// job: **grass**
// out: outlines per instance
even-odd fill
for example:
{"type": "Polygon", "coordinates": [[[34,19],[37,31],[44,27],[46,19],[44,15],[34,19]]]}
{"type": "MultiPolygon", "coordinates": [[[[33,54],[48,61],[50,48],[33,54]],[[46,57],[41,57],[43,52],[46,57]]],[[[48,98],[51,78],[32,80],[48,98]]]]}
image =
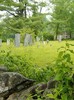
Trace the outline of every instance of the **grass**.
{"type": "MultiPolygon", "coordinates": [[[[1,51],[5,50],[5,52],[11,51],[11,55],[18,55],[19,57],[19,55],[23,56],[27,56],[26,57],[30,62],[31,60],[31,64],[32,62],[35,66],[35,64],[38,66],[43,67],[49,65],[51,65],[56,59],[58,54],[57,49],[61,47],[61,46],[65,46],[66,41],[58,42],[59,41],[51,41],[47,44],[39,43],[35,43],[34,45],[25,47],[21,44],[21,46],[19,47],[15,47],[11,42],[11,45],[9,46],[5,45],[7,44],[5,43],[4,42],[0,48],[0,52],[1,51]]],[[[74,44],[74,41],[67,41],[69,43],[74,44]]],[[[73,50],[74,50],[74,47],[69,47],[73,50]]],[[[72,54],[72,59],[74,59],[73,55],[72,54]]]]}

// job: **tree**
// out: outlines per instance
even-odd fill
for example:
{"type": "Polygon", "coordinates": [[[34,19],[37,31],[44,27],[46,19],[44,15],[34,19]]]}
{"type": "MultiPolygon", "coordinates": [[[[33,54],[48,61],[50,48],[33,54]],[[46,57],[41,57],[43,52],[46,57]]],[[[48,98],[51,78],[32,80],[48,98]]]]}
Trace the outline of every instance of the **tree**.
{"type": "Polygon", "coordinates": [[[35,2],[35,0],[6,0],[8,1],[4,0],[4,1],[1,0],[0,3],[1,4],[0,9],[2,11],[6,11],[6,19],[5,17],[4,21],[6,25],[7,29],[11,30],[13,33],[18,33],[16,32],[21,33],[23,33],[25,30],[25,33],[28,29],[31,33],[34,32],[36,36],[41,31],[44,29],[45,23],[46,23],[44,19],[46,15],[47,14],[43,14],[42,12],[42,8],[46,6],[46,3],[42,2],[35,2]]]}
{"type": "Polygon", "coordinates": [[[73,12],[74,4],[73,0],[51,0],[51,1],[54,6],[54,8],[52,16],[52,22],[54,29],[53,29],[56,35],[56,37],[57,39],[57,35],[60,33],[61,33],[65,32],[70,33],[72,29],[73,32],[73,26],[71,29],[71,24],[74,26],[72,22],[72,17],[73,19],[72,15],[73,17],[73,12]]]}

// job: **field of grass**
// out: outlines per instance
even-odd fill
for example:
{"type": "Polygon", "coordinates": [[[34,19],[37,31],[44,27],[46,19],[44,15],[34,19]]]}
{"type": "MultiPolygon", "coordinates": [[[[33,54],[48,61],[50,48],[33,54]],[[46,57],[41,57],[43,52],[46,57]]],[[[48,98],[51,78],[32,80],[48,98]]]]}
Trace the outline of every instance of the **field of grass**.
{"type": "MultiPolygon", "coordinates": [[[[19,47],[15,47],[11,42],[11,45],[9,46],[5,45],[7,44],[5,43],[4,42],[0,48],[0,52],[5,51],[5,53],[11,51],[11,55],[13,55],[17,56],[15,55],[20,56],[18,55],[22,56],[26,56],[26,59],[30,61],[32,62],[30,63],[34,63],[32,64],[42,67],[46,67],[44,66],[51,65],[56,59],[58,54],[57,49],[61,47],[61,46],[65,46],[66,41],[59,42],[57,41],[49,41],[48,45],[46,42],[46,44],[40,43],[35,43],[35,44],[31,46],[25,47],[21,44],[21,46],[19,47]]],[[[67,41],[68,43],[73,44],[74,44],[74,41],[67,41]]],[[[74,50],[74,47],[70,47],[70,49],[74,50]]],[[[74,59],[74,55],[72,55],[72,59],[74,59]]]]}

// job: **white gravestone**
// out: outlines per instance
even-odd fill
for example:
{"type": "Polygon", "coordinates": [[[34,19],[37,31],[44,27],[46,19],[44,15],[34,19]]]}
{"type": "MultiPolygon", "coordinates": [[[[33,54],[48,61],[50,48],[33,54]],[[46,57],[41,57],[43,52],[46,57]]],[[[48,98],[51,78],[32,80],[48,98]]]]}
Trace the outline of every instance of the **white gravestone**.
{"type": "Polygon", "coordinates": [[[40,40],[40,39],[37,35],[36,40],[38,43],[40,40]]]}
{"type": "Polygon", "coordinates": [[[60,43],[62,40],[62,35],[58,35],[57,39],[60,43]]]}
{"type": "Polygon", "coordinates": [[[48,38],[46,41],[47,45],[49,42],[48,38]]]}
{"type": "Polygon", "coordinates": [[[15,46],[18,47],[20,46],[20,34],[15,34],[15,46]]]}
{"type": "Polygon", "coordinates": [[[0,39],[0,46],[2,46],[2,39],[0,39]]]}
{"type": "Polygon", "coordinates": [[[24,42],[24,46],[32,45],[32,38],[31,34],[26,34],[25,37],[24,42]]]}
{"type": "Polygon", "coordinates": [[[46,43],[44,40],[43,42],[44,46],[46,43]]]}
{"type": "Polygon", "coordinates": [[[10,45],[10,39],[7,39],[7,45],[10,45]]]}
{"type": "Polygon", "coordinates": [[[42,37],[42,44],[44,40],[43,37],[42,35],[42,37]]]}

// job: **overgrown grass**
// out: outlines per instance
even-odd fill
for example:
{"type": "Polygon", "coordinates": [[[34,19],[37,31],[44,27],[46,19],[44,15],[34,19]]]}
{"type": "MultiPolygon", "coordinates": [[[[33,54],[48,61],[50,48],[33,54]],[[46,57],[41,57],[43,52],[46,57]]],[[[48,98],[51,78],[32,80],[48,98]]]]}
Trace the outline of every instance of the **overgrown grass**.
{"type": "MultiPolygon", "coordinates": [[[[13,71],[18,72],[25,76],[26,77],[31,78],[37,81],[38,82],[44,81],[48,81],[51,75],[53,74],[51,69],[52,69],[56,60],[57,60],[58,52],[57,53],[58,48],[63,47],[61,46],[65,46],[66,42],[66,41],[62,41],[62,42],[55,41],[51,41],[47,44],[39,43],[35,43],[34,45],[25,47],[21,44],[21,46],[20,47],[16,47],[12,44],[9,46],[5,45],[7,44],[5,43],[4,42],[0,48],[0,65],[2,65],[6,66],[9,70],[9,71],[13,71]]],[[[68,42],[69,44],[73,44],[73,41],[67,41],[68,42]]],[[[73,45],[72,47],[71,45],[69,49],[73,50],[74,49],[73,45]]],[[[72,55],[71,56],[73,60],[74,58],[74,56],[72,55]]]]}
{"type": "MultiPolygon", "coordinates": [[[[25,56],[28,61],[29,63],[29,61],[33,64],[37,66],[44,67],[48,65],[51,65],[56,59],[58,54],[57,49],[60,48],[60,47],[65,45],[66,41],[58,42],[59,41],[51,41],[47,44],[37,43],[32,46],[24,47],[21,43],[21,46],[20,47],[16,47],[12,44],[9,46],[5,45],[7,44],[5,43],[4,42],[0,48],[0,52],[5,52],[6,53],[10,51],[12,52],[10,52],[11,54],[12,55],[15,56],[13,55],[18,56],[23,56],[24,57],[25,56]]],[[[74,41],[67,41],[69,43],[74,44],[74,41]]],[[[71,49],[74,49],[74,47],[71,47],[71,49]]],[[[72,58],[73,59],[74,59],[73,55],[72,58]]],[[[1,64],[1,60],[0,62],[1,64]]]]}

